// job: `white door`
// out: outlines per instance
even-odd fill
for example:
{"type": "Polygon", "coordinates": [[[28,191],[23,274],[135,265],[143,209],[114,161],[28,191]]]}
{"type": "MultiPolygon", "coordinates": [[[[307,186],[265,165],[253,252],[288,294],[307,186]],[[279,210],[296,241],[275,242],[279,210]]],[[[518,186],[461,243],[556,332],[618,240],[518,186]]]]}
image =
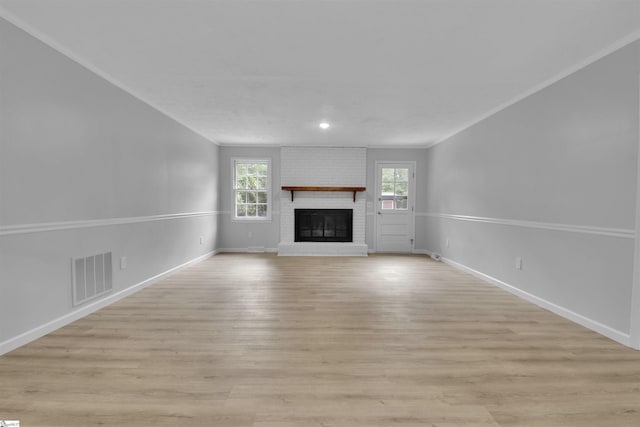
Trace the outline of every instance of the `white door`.
{"type": "Polygon", "coordinates": [[[411,253],[414,247],[414,216],[415,184],[415,162],[376,162],[376,252],[390,252],[411,253]]]}

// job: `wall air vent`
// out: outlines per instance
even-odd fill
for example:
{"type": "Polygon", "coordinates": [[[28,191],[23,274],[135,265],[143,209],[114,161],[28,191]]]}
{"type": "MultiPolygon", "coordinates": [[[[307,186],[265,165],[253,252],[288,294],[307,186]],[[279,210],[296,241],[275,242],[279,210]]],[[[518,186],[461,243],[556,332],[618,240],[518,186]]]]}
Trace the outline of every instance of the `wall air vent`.
{"type": "Polygon", "coordinates": [[[112,290],[112,252],[81,258],[72,259],[72,278],[73,300],[73,306],[76,306],[104,295],[112,290]]]}

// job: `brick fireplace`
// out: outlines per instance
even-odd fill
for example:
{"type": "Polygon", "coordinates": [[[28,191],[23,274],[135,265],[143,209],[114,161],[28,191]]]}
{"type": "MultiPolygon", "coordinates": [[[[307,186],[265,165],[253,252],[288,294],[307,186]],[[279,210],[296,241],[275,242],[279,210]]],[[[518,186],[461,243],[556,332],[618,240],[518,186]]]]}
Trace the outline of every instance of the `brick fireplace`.
{"type": "MultiPolygon", "coordinates": [[[[322,255],[367,256],[367,248],[365,237],[366,205],[365,192],[337,191],[316,191],[296,191],[293,198],[290,191],[282,190],[280,200],[280,243],[278,247],[278,255],[322,255]],[[296,241],[296,210],[318,210],[318,209],[341,210],[345,209],[352,211],[352,242],[337,242],[327,238],[323,241],[296,241]]],[[[356,187],[361,188],[366,185],[366,148],[304,147],[283,147],[281,151],[281,186],[334,187],[356,187]]]]}

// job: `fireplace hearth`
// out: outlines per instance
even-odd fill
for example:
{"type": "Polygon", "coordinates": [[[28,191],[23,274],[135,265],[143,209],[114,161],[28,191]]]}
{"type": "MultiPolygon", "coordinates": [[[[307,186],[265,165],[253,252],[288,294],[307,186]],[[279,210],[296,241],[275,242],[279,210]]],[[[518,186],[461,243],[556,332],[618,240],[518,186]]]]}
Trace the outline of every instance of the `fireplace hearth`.
{"type": "Polygon", "coordinates": [[[353,242],[353,209],[295,209],[295,242],[353,242]]]}

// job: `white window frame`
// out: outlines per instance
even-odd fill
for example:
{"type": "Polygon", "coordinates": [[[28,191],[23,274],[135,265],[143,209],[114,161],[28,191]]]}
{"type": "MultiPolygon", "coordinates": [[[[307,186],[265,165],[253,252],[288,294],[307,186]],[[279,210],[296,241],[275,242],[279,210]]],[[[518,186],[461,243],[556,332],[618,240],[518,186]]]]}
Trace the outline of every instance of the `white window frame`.
{"type": "Polygon", "coordinates": [[[272,219],[272,165],[271,158],[231,158],[231,180],[232,212],[231,217],[232,221],[245,222],[247,221],[252,222],[256,221],[261,222],[270,222],[272,219]],[[237,206],[236,167],[238,163],[267,163],[267,182],[266,186],[267,200],[267,213],[266,217],[241,217],[237,216],[237,206]]]}

